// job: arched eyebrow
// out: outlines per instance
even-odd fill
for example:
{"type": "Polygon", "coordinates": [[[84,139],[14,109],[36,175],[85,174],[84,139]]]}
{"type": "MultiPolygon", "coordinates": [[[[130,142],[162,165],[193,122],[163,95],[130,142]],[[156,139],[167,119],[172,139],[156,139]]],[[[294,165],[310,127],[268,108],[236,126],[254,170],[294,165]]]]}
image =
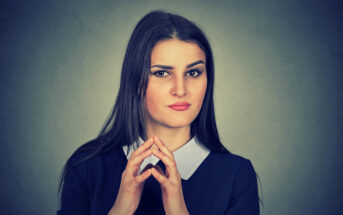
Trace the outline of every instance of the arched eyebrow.
{"type": "MultiPolygon", "coordinates": [[[[205,61],[200,60],[196,61],[186,66],[186,68],[189,68],[194,66],[198,64],[206,64],[203,62],[205,61]]],[[[149,68],[151,68],[156,67],[164,69],[172,69],[175,67],[164,65],[154,65],[149,68]]]]}

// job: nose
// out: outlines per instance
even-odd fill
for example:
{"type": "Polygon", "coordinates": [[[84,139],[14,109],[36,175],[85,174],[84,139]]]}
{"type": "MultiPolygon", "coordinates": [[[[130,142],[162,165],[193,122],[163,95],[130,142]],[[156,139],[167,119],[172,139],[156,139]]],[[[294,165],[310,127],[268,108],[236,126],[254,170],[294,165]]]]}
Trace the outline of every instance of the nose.
{"type": "Polygon", "coordinates": [[[173,86],[171,90],[171,93],[173,96],[182,97],[186,95],[186,84],[184,79],[181,75],[181,77],[175,77],[173,84],[173,86]]]}

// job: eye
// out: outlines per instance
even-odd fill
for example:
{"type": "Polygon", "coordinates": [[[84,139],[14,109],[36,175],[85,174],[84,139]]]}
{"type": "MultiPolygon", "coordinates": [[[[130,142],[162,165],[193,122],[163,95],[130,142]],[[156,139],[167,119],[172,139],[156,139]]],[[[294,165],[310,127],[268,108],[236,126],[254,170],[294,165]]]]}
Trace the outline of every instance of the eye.
{"type": "Polygon", "coordinates": [[[168,75],[169,73],[165,70],[159,70],[157,71],[149,73],[158,77],[164,77],[168,75]]]}
{"type": "Polygon", "coordinates": [[[201,71],[197,69],[192,69],[194,70],[191,70],[187,72],[188,76],[195,77],[199,76],[202,72],[201,71]]]}

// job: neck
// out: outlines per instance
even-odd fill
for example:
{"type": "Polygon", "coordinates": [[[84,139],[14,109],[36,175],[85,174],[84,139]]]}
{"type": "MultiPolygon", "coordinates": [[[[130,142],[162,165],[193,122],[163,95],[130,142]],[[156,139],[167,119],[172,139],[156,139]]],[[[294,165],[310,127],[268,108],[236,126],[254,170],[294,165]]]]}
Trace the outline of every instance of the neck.
{"type": "Polygon", "coordinates": [[[170,128],[159,126],[147,125],[146,128],[147,137],[149,138],[153,135],[159,137],[161,141],[165,144],[170,151],[173,152],[184,145],[185,144],[190,140],[190,125],[185,127],[175,128],[170,128]]]}

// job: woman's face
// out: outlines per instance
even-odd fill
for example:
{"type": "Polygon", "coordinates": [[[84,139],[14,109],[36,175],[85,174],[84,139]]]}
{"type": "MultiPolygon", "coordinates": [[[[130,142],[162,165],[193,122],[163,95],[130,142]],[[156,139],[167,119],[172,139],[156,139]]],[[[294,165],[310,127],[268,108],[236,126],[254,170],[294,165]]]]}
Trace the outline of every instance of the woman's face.
{"type": "Polygon", "coordinates": [[[177,128],[189,126],[196,117],[201,109],[207,86],[206,61],[205,54],[196,43],[186,42],[175,39],[169,39],[157,43],[154,47],[151,54],[151,63],[149,79],[146,91],[145,103],[147,108],[147,114],[146,121],[154,128],[161,126],[171,128],[177,128]]]}

